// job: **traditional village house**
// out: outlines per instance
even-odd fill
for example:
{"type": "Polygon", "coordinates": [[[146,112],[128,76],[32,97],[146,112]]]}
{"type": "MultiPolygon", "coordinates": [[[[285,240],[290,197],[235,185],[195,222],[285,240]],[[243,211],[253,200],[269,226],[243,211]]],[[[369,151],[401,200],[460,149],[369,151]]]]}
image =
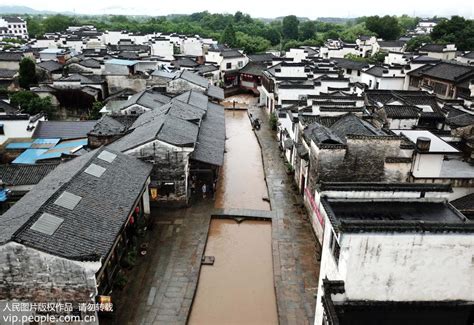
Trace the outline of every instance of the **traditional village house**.
{"type": "Polygon", "coordinates": [[[431,184],[323,183],[313,204],[323,225],[321,265],[315,319],[315,324],[350,324],[354,323],[413,324],[427,323],[434,324],[467,324],[473,308],[474,296],[470,286],[472,275],[470,264],[473,247],[474,223],[446,202],[450,186],[431,184]]]}
{"type": "Polygon", "coordinates": [[[13,300],[31,303],[44,303],[67,302],[72,304],[73,312],[85,316],[79,309],[78,303],[95,303],[97,295],[109,295],[120,268],[120,261],[127,251],[132,241],[137,226],[145,223],[144,218],[150,213],[148,188],[151,165],[124,154],[108,149],[98,149],[60,165],[52,171],[10,209],[0,217],[0,259],[6,267],[1,270],[2,278],[7,280],[10,285],[1,287],[0,300],[13,300]]]}

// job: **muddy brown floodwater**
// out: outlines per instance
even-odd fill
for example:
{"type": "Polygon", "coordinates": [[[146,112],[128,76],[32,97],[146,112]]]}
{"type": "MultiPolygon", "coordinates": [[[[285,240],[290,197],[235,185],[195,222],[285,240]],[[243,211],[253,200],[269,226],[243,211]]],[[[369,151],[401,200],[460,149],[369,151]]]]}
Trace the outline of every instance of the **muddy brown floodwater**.
{"type": "MultiPolygon", "coordinates": [[[[235,324],[278,324],[273,277],[271,242],[271,222],[247,220],[240,223],[230,219],[212,219],[205,254],[216,258],[213,266],[202,265],[197,291],[188,323],[194,325],[235,324]]],[[[270,210],[269,204],[261,199],[267,194],[259,145],[251,128],[247,113],[243,111],[226,111],[226,148],[227,152],[217,191],[215,204],[217,208],[237,208],[263,210],[270,210]]]]}
{"type": "Polygon", "coordinates": [[[226,152],[223,166],[218,184],[215,205],[216,208],[239,208],[261,210],[270,210],[270,205],[261,199],[267,197],[268,193],[265,181],[260,147],[254,134],[246,111],[225,111],[226,123],[226,152]]]}

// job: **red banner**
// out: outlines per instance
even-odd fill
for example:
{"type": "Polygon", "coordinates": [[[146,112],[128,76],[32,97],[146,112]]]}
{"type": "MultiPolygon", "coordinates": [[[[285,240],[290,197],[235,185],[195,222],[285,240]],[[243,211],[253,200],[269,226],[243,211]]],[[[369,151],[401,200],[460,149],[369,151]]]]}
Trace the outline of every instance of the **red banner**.
{"type": "Polygon", "coordinates": [[[306,197],[307,197],[311,205],[312,209],[315,213],[319,222],[324,230],[324,219],[313,197],[308,188],[305,188],[306,197]]]}

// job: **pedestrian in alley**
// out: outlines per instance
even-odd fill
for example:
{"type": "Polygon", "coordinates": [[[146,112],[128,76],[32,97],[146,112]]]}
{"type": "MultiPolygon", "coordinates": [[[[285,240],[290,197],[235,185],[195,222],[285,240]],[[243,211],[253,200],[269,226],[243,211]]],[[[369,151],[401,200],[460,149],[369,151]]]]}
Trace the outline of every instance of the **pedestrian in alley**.
{"type": "Polygon", "coordinates": [[[207,188],[206,184],[204,183],[202,186],[202,191],[203,199],[204,199],[206,198],[207,188]]]}

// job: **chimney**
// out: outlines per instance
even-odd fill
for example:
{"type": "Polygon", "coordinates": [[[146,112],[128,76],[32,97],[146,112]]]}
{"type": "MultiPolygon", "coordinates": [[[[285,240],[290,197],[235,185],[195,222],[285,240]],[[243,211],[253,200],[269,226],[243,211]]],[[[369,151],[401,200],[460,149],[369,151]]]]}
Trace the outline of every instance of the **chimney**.
{"type": "Polygon", "coordinates": [[[419,152],[429,152],[430,148],[431,139],[427,137],[418,137],[416,143],[416,147],[419,152]]]}

